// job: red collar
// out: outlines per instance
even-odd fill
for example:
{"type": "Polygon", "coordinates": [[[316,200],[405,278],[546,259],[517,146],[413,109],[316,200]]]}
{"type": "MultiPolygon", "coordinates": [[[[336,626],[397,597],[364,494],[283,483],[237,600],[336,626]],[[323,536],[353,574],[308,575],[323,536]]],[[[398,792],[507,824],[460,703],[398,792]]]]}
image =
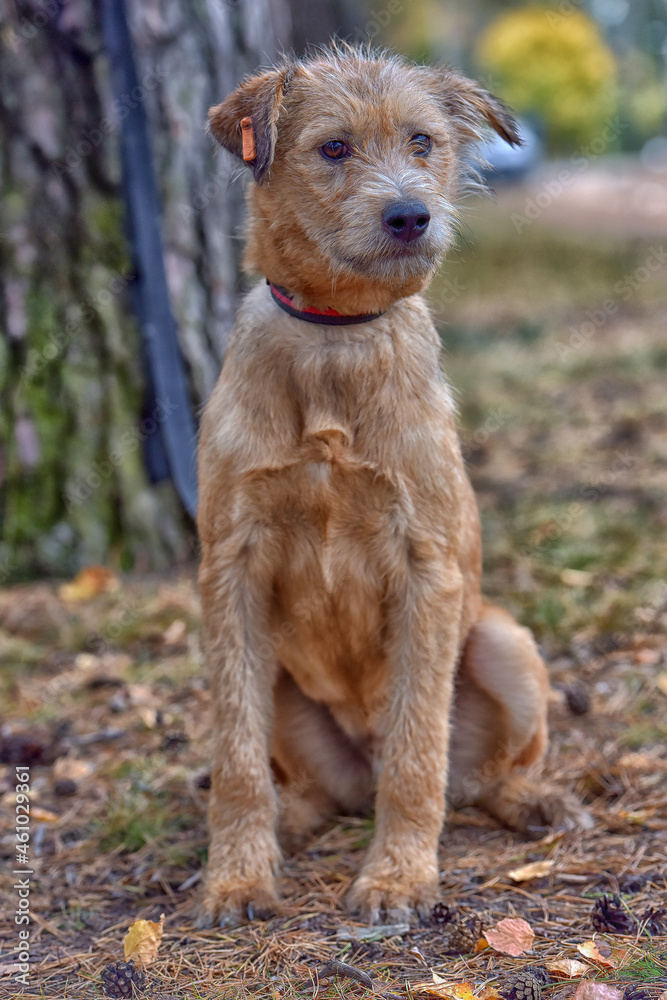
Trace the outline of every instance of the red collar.
{"type": "Polygon", "coordinates": [[[269,285],[272,297],[279,307],[291,315],[310,323],[339,326],[356,324],[368,322],[382,316],[383,312],[350,315],[342,314],[331,308],[320,310],[312,306],[302,310],[295,307],[292,302],[292,297],[288,291],[267,281],[269,285]]]}

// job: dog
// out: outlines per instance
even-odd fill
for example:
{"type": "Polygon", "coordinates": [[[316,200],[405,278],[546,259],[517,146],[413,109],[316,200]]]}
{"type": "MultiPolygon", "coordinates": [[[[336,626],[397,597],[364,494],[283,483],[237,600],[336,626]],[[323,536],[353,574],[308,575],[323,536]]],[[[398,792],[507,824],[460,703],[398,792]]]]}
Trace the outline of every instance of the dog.
{"type": "Polygon", "coordinates": [[[214,720],[207,871],[196,911],[199,926],[226,925],[275,913],[279,838],[296,845],[333,814],[375,810],[375,835],[346,902],[365,922],[402,921],[428,912],[438,897],[437,849],[447,797],[458,806],[475,803],[517,830],[578,822],[577,803],[535,781],[547,742],[548,674],[531,635],[505,612],[482,601],[480,528],[476,503],[462,461],[452,394],[439,365],[439,340],[421,293],[456,237],[456,197],[469,147],[488,125],[512,146],[520,143],[517,124],[507,107],[475,82],[447,68],[416,66],[394,56],[337,44],[300,61],[290,60],[246,80],[208,115],[212,137],[250,167],[245,269],[265,275],[241,304],[218,383],[204,411],[199,452],[201,569],[204,656],[210,669],[214,720]]]}

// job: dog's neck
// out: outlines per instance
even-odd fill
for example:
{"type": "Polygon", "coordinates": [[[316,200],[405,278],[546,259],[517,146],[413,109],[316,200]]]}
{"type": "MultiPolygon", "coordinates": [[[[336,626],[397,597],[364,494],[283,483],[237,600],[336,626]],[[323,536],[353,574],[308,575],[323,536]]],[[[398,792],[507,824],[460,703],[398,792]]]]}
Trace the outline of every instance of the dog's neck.
{"type": "Polygon", "coordinates": [[[396,269],[382,279],[342,271],[334,276],[327,264],[323,262],[315,244],[309,242],[307,235],[299,232],[299,239],[285,240],[284,233],[288,225],[271,226],[271,204],[264,206],[261,200],[267,192],[257,185],[251,185],[249,204],[249,223],[244,261],[244,268],[248,274],[263,274],[274,286],[287,290],[295,308],[303,311],[310,308],[326,313],[329,309],[344,315],[379,314],[387,310],[397,301],[424,290],[437,270],[438,262],[434,261],[431,270],[418,274],[406,273],[402,275],[396,269]]]}
{"type": "Polygon", "coordinates": [[[384,311],[353,314],[343,314],[332,308],[328,308],[324,310],[319,309],[314,306],[299,308],[294,301],[294,296],[287,290],[268,281],[272,297],[276,304],[287,313],[301,320],[315,324],[337,326],[366,323],[376,319],[383,315],[384,311]]]}

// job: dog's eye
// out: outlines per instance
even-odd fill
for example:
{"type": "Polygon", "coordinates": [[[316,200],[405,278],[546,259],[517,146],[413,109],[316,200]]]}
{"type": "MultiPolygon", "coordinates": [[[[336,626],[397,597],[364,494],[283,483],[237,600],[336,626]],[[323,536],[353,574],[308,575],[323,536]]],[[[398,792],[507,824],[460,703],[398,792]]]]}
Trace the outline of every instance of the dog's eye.
{"type": "Polygon", "coordinates": [[[425,156],[430,152],[432,145],[432,141],[429,136],[422,134],[415,134],[410,140],[410,144],[413,155],[418,156],[425,156]]]}
{"type": "Polygon", "coordinates": [[[350,148],[346,143],[340,140],[330,140],[319,149],[321,153],[326,159],[339,160],[348,157],[352,155],[350,148]]]}

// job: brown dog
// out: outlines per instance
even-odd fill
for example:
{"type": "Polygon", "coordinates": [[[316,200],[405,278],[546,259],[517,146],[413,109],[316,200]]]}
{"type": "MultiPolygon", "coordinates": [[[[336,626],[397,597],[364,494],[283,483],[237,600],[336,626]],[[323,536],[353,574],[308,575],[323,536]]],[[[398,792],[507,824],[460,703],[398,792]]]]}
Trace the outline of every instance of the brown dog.
{"type": "Polygon", "coordinates": [[[480,537],[477,508],[461,459],[452,396],[439,367],[439,339],[419,291],[427,285],[453,238],[456,193],[464,150],[487,122],[510,144],[519,142],[515,122],[503,104],[471,81],[446,69],[420,67],[374,53],[335,48],[301,63],[290,62],[247,80],[209,115],[212,135],[231,152],[243,155],[242,131],[255,133],[244,155],[252,158],[246,266],[270,279],[254,288],[241,307],[221,376],[204,414],[200,448],[201,589],[206,656],[211,673],[215,715],[208,872],[198,911],[200,925],[268,914],[277,906],[274,874],[280,858],[276,829],[294,841],[334,813],[375,808],[376,834],[348,902],[368,920],[403,918],[431,906],[438,895],[437,848],[447,793],[456,804],[479,803],[513,828],[567,822],[577,815],[576,804],[530,783],[521,771],[540,762],[546,743],[547,674],[532,637],[503,611],[483,605],[480,593],[480,537]]]}

